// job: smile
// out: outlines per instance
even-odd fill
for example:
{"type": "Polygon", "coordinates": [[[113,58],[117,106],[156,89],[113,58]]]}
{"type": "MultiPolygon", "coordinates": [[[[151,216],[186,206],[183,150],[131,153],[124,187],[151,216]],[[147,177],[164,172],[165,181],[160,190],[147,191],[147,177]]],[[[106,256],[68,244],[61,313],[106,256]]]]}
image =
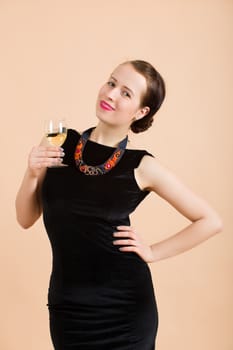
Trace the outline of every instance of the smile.
{"type": "Polygon", "coordinates": [[[101,100],[100,103],[100,107],[105,110],[109,111],[113,111],[115,109],[107,103],[105,101],[101,100]]]}

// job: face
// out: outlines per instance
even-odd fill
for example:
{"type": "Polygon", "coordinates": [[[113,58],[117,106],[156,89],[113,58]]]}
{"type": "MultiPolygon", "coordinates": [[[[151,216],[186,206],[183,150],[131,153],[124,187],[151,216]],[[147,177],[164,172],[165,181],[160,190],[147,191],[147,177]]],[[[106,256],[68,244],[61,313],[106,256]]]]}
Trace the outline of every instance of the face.
{"type": "Polygon", "coordinates": [[[146,115],[149,111],[149,107],[141,107],[141,100],[147,89],[147,82],[143,75],[135,71],[132,65],[128,64],[124,64],[117,67],[113,72],[106,83],[101,88],[98,95],[96,107],[96,113],[98,118],[103,122],[113,126],[124,126],[128,128],[136,119],[139,119],[146,115]]]}

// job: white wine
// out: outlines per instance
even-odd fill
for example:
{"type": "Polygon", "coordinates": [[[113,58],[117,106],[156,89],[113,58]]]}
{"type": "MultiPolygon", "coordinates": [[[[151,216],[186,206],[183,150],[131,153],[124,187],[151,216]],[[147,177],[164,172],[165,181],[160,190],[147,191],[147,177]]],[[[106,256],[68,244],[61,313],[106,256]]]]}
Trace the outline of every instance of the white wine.
{"type": "Polygon", "coordinates": [[[67,133],[65,132],[60,133],[58,132],[54,132],[52,133],[48,133],[46,136],[50,144],[54,146],[61,146],[64,142],[67,136],[67,133]]]}
{"type": "MultiPolygon", "coordinates": [[[[66,121],[63,119],[59,119],[55,118],[57,119],[50,119],[45,121],[45,136],[51,146],[59,147],[62,146],[66,139],[67,135],[67,128],[66,121]]],[[[61,157],[52,156],[51,163],[50,167],[60,168],[61,167],[67,167],[68,165],[63,163],[61,157]],[[57,163],[53,164],[56,159],[57,157],[57,163]]]]}

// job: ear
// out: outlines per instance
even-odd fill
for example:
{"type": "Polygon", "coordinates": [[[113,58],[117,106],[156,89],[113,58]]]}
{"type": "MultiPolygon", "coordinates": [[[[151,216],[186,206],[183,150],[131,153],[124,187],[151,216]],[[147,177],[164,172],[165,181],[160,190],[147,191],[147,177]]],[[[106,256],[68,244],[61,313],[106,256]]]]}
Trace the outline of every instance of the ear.
{"type": "Polygon", "coordinates": [[[146,116],[150,111],[150,108],[147,106],[146,106],[142,108],[136,113],[135,120],[139,120],[146,116]]]}

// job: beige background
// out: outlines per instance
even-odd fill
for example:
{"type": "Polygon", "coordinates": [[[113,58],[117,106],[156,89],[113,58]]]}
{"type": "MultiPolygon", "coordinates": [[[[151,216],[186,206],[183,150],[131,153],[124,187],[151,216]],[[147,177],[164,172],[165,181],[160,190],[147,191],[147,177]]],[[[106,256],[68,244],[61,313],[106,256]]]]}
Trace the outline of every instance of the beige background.
{"type": "MultiPolygon", "coordinates": [[[[224,222],[224,232],[185,254],[151,265],[151,269],[160,313],[160,322],[156,350],[233,350],[232,324],[233,320],[232,246],[232,169],[233,131],[232,113],[233,49],[232,44],[233,24],[233,0],[159,0],[129,1],[30,0],[0,0],[0,40],[1,46],[0,63],[1,169],[1,229],[0,348],[6,350],[51,350],[46,303],[51,261],[50,246],[41,220],[26,232],[15,221],[14,201],[27,161],[27,155],[32,146],[38,143],[43,133],[43,119],[55,116],[67,117],[70,127],[81,130],[95,124],[95,100],[98,88],[117,64],[128,59],[138,58],[147,60],[154,64],[165,78],[167,86],[167,97],[153,127],[147,133],[136,136],[138,141],[171,169],[195,191],[205,198],[220,214],[224,222]]],[[[152,243],[176,232],[189,222],[157,196],[151,194],[132,218],[133,225],[152,243]]]]}

